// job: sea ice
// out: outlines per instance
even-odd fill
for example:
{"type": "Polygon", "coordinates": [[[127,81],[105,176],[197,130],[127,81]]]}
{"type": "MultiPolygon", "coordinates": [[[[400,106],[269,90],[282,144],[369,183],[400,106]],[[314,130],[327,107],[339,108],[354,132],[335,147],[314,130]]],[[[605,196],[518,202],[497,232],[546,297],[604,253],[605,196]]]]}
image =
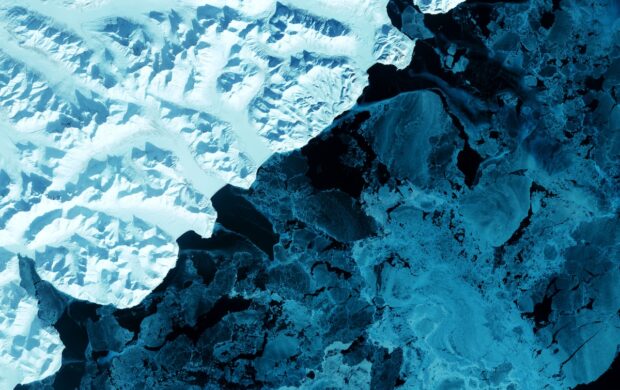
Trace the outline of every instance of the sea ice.
{"type": "Polygon", "coordinates": [[[307,1],[297,0],[224,1],[164,0],[133,2],[114,0],[7,0],[0,5],[0,187],[0,327],[2,388],[33,381],[53,373],[59,366],[62,344],[57,335],[37,318],[37,299],[21,287],[17,256],[31,260],[39,276],[70,297],[123,308],[136,305],[161,282],[177,260],[176,238],[189,229],[209,237],[216,217],[209,198],[226,183],[249,188],[260,165],[272,154],[298,148],[324,129],[339,114],[351,108],[367,83],[366,70],[375,63],[393,64],[401,68],[409,64],[415,43],[392,26],[386,13],[386,0],[307,1]]]}

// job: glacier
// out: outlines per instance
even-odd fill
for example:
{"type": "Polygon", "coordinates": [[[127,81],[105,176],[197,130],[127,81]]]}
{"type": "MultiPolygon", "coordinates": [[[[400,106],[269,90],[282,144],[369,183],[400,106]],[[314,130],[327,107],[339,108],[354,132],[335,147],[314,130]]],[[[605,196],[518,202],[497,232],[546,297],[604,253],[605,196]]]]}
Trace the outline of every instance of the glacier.
{"type": "Polygon", "coordinates": [[[211,238],[188,232],[179,238],[179,259],[164,281],[135,307],[121,308],[74,300],[33,275],[34,293],[24,269],[22,288],[39,299],[39,318],[54,326],[65,346],[62,366],[55,375],[17,390],[43,390],[73,388],[142,388],[393,389],[613,389],[620,364],[620,294],[618,194],[619,156],[620,7],[612,0],[550,2],[545,0],[464,2],[446,14],[425,14],[409,0],[391,0],[387,7],[391,23],[416,41],[413,59],[405,69],[376,64],[368,70],[369,82],[355,106],[302,148],[273,156],[263,164],[249,190],[227,185],[210,198],[217,217],[211,238]]]}
{"type": "Polygon", "coordinates": [[[216,217],[208,199],[227,182],[246,188],[253,182],[257,168],[273,153],[296,149],[325,128],[336,116],[352,106],[366,84],[366,69],[376,62],[404,67],[409,63],[414,42],[390,25],[383,1],[315,2],[280,2],[270,1],[202,4],[190,1],[143,3],[123,8],[118,1],[98,2],[16,2],[3,3],[0,66],[7,76],[0,83],[0,99],[4,129],[1,171],[7,193],[2,197],[0,247],[34,260],[41,277],[72,297],[125,308],[136,304],[158,285],[176,260],[175,239],[189,229],[208,237],[216,217]]]}
{"type": "Polygon", "coordinates": [[[22,286],[18,257],[10,254],[6,251],[0,248],[0,384],[2,388],[10,389],[18,383],[29,383],[54,374],[61,365],[61,357],[63,346],[57,331],[48,325],[38,317],[38,299],[22,286]]]}
{"type": "MultiPolygon", "coordinates": [[[[14,203],[7,217],[24,242],[44,246],[54,240],[66,243],[30,253],[16,240],[0,252],[0,387],[28,390],[122,388],[410,389],[499,388],[565,389],[614,388],[620,362],[619,167],[620,8],[615,0],[571,1],[474,1],[430,0],[350,1],[326,8],[322,2],[220,1],[205,3],[181,1],[31,0],[0,5],[5,39],[0,51],[22,67],[1,77],[12,87],[24,72],[44,79],[58,99],[37,87],[11,90],[5,109],[9,137],[0,141],[22,180],[26,201],[14,203]],[[354,72],[332,73],[363,54],[340,38],[352,36],[367,48],[369,72],[360,67],[360,94],[342,114],[325,104],[354,72]],[[48,99],[59,103],[50,109],[65,116],[43,132],[60,138],[19,140],[29,120],[12,114],[24,104],[46,111],[48,99]],[[72,149],[69,157],[48,145],[75,133],[85,118],[95,133],[89,146],[104,146],[99,156],[72,149]],[[114,114],[109,103],[130,100],[134,106],[123,113],[130,136],[119,145],[100,135],[114,114]],[[177,260],[155,288],[132,283],[147,272],[155,280],[158,271],[148,262],[178,248],[177,260]],[[186,97],[201,86],[200,70],[217,69],[211,78],[216,106],[186,97]],[[188,181],[187,161],[194,159],[196,172],[208,172],[225,186],[208,196],[211,181],[188,181]],[[211,216],[208,234],[196,229],[176,237],[168,231],[183,228],[193,216],[211,216]],[[76,36],[72,71],[52,47],[66,44],[67,31],[76,36]],[[375,3],[380,20],[375,37],[358,20],[375,3]],[[100,272],[101,284],[94,286],[84,270],[104,258],[114,264],[100,272]],[[144,288],[145,297],[123,303],[99,299],[114,290],[119,301],[134,287],[144,288]],[[64,209],[35,217],[19,229],[18,216],[31,215],[54,201],[64,209]],[[210,55],[185,54],[185,38],[210,55]],[[312,139],[305,135],[318,117],[324,129],[312,139]],[[160,205],[186,214],[158,219],[160,205]],[[84,301],[58,284],[97,295],[84,301]],[[112,204],[133,218],[124,221],[106,207],[112,204]],[[161,116],[144,134],[135,126],[161,116]],[[231,51],[222,62],[212,60],[231,44],[231,51]],[[21,173],[16,157],[28,162],[30,170],[21,173]],[[166,133],[177,125],[182,129],[180,139],[166,133]],[[75,160],[83,161],[83,171],[71,172],[75,160]],[[46,256],[55,264],[45,275],[46,256]],[[200,138],[206,131],[217,143],[200,138]]],[[[9,167],[0,172],[0,206],[16,181],[9,167]]]]}
{"type": "MultiPolygon", "coordinates": [[[[179,261],[160,286],[137,306],[121,310],[93,304],[79,306],[61,297],[41,304],[45,316],[58,316],[60,336],[86,340],[67,347],[66,362],[54,379],[31,385],[27,390],[48,390],[52,388],[164,388],[196,390],[216,388],[315,389],[567,389],[595,379],[610,365],[620,340],[618,246],[619,222],[610,215],[603,200],[618,199],[609,183],[601,179],[601,204],[583,203],[577,188],[564,185],[574,168],[593,174],[595,168],[579,156],[566,163],[566,169],[552,173],[535,163],[538,150],[513,150],[491,165],[481,164],[479,180],[469,189],[456,162],[466,143],[437,92],[413,89],[382,101],[359,104],[301,149],[271,157],[262,167],[249,190],[226,186],[211,199],[218,216],[213,235],[206,240],[191,232],[179,238],[179,261]],[[403,141],[398,147],[384,147],[393,137],[403,141]],[[412,170],[411,159],[424,163],[412,170]],[[481,201],[482,188],[487,195],[487,203],[481,201]],[[532,208],[522,216],[523,204],[532,208]]],[[[501,127],[504,146],[483,130],[477,151],[508,150],[513,139],[507,127],[501,127]]],[[[371,89],[384,86],[372,82],[362,97],[367,98],[371,89]]],[[[605,172],[614,166],[600,165],[605,172]]]]}
{"type": "Polygon", "coordinates": [[[18,259],[31,260],[39,277],[72,298],[124,308],[136,305],[156,287],[176,263],[178,248],[175,239],[190,229],[208,238],[216,217],[209,198],[226,184],[249,188],[260,165],[274,153],[294,150],[322,131],[338,115],[351,108],[367,83],[366,69],[376,63],[407,66],[415,43],[389,23],[385,0],[308,1],[294,0],[219,1],[167,0],[132,2],[116,0],[11,0],[0,3],[0,121],[3,133],[0,139],[0,252],[2,304],[0,318],[0,387],[7,388],[47,376],[59,368],[62,345],[55,330],[38,321],[36,299],[20,286],[18,259]]]}
{"type": "Polygon", "coordinates": [[[413,4],[418,7],[420,11],[424,13],[433,14],[437,14],[449,12],[463,2],[462,0],[413,0],[413,4]]]}

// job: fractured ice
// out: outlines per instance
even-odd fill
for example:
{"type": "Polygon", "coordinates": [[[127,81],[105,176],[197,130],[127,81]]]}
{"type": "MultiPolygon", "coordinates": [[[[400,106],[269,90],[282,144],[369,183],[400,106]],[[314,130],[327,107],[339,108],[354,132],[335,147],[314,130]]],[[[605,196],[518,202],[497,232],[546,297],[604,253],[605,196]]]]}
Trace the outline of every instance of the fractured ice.
{"type": "MultiPolygon", "coordinates": [[[[7,282],[18,299],[4,303],[26,302],[30,319],[40,305],[29,340],[45,339],[60,353],[58,336],[65,345],[62,366],[56,375],[22,388],[37,389],[93,388],[164,389],[244,388],[459,389],[464,388],[535,389],[566,389],[594,381],[601,387],[609,375],[597,379],[617,358],[620,343],[619,158],[620,9],[613,0],[599,0],[582,4],[574,1],[480,2],[418,1],[394,0],[376,9],[411,39],[418,38],[411,63],[402,71],[393,66],[373,65],[369,71],[369,84],[358,101],[323,134],[298,150],[268,158],[251,185],[228,180],[249,189],[226,186],[211,198],[218,215],[211,238],[190,232],[178,239],[179,259],[160,285],[132,308],[81,302],[55,289],[56,279],[40,280],[37,260],[13,256],[7,282]],[[55,325],[44,333],[38,323],[55,325]],[[447,15],[433,13],[451,8],[447,15]]],[[[295,43],[305,27],[332,39],[355,30],[338,11],[331,16],[338,22],[315,24],[321,6],[294,13],[290,1],[272,7],[274,45],[295,43]]],[[[276,101],[285,95],[262,96],[274,105],[252,117],[266,120],[255,135],[267,139],[272,151],[283,151],[278,140],[297,145],[298,126],[274,135],[272,116],[288,115],[276,101]]],[[[161,165],[177,170],[176,150],[169,154],[151,133],[130,159],[144,165],[137,172],[153,170],[161,165]]],[[[9,343],[33,354],[22,354],[27,381],[54,371],[37,359],[45,345],[26,341],[18,331],[9,343]]],[[[221,96],[241,97],[239,70],[218,74],[214,87],[221,96]]],[[[111,156],[92,162],[100,172],[122,172],[125,161],[111,156]]],[[[138,53],[158,41],[147,27],[138,53]]],[[[236,26],[230,9],[223,9],[225,32],[236,26]]],[[[86,176],[76,183],[95,188],[108,188],[86,176]]],[[[33,180],[32,191],[45,194],[45,182],[33,180]]],[[[85,210],[82,218],[103,221],[105,216],[85,210]]],[[[248,13],[259,15],[267,3],[258,1],[248,13]]],[[[128,28],[123,21],[108,29],[116,34],[128,28]]],[[[161,240],[156,234],[143,237],[157,247],[161,240]]],[[[391,50],[375,51],[377,58],[389,57],[391,50]]],[[[364,14],[347,2],[346,12],[364,14]]],[[[193,157],[209,156],[209,146],[193,157]]],[[[329,83],[330,72],[319,72],[329,83]]]]}
{"type": "Polygon", "coordinates": [[[367,83],[366,69],[376,63],[407,66],[413,49],[413,41],[389,24],[385,0],[307,1],[290,0],[230,1],[11,0],[0,3],[0,123],[3,132],[0,141],[0,262],[2,271],[3,311],[17,310],[18,315],[1,313],[0,338],[7,347],[0,350],[0,388],[42,377],[58,368],[60,345],[53,330],[38,330],[35,299],[21,292],[15,265],[19,255],[33,260],[37,274],[60,291],[79,299],[126,308],[137,304],[162,281],[177,259],[176,238],[190,229],[208,238],[216,217],[209,198],[226,183],[249,187],[258,167],[272,154],[300,147],[324,129],[338,115],[351,107],[367,83]],[[19,369],[46,348],[50,351],[43,364],[9,375],[5,368],[17,360],[19,369]]]}
{"type": "MultiPolygon", "coordinates": [[[[83,388],[105,387],[202,389],[207,388],[396,389],[496,388],[507,389],[563,389],[594,380],[612,362],[619,340],[617,309],[620,305],[618,259],[619,222],[602,207],[593,215],[574,196],[575,187],[564,186],[563,172],[550,175],[546,168],[530,164],[526,173],[517,168],[529,163],[519,152],[508,152],[493,166],[482,164],[476,184],[470,190],[456,162],[466,143],[436,92],[414,90],[383,101],[358,106],[301,150],[272,158],[263,166],[249,191],[226,187],[213,198],[219,216],[214,235],[207,240],[190,233],[180,237],[180,260],[161,286],[136,307],[117,310],[93,305],[86,311],[61,298],[45,307],[71,321],[89,342],[70,351],[85,363],[63,367],[54,380],[29,387],[42,390],[46,385],[76,383],[83,388]],[[407,141],[404,147],[383,148],[383,141],[396,134],[407,141]],[[425,170],[411,170],[405,160],[420,153],[425,170]],[[474,198],[478,187],[486,189],[487,204],[474,198]],[[242,209],[244,223],[235,224],[232,214],[242,209]]],[[[506,149],[485,133],[481,139],[506,149]]],[[[506,128],[501,128],[505,142],[511,142],[506,128]]],[[[584,160],[577,157],[570,166],[580,165],[584,160]]],[[[604,190],[612,183],[599,182],[604,190]]],[[[504,106],[507,113],[516,107],[504,106]]]]}

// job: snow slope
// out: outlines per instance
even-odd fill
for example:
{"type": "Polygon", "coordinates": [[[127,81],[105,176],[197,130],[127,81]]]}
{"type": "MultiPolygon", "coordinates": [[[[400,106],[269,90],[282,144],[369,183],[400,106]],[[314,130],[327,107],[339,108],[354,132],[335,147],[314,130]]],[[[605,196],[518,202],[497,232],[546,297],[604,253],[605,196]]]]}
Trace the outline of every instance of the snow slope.
{"type": "Polygon", "coordinates": [[[247,187],[252,183],[257,167],[274,152],[295,149],[320,132],[336,116],[352,106],[366,84],[366,68],[377,62],[407,66],[414,43],[389,25],[384,1],[307,2],[302,0],[237,2],[211,1],[209,6],[186,0],[125,3],[117,1],[83,2],[21,0],[4,3],[0,12],[0,70],[0,104],[3,130],[1,170],[6,194],[0,199],[0,247],[33,259],[42,278],[70,296],[125,308],[137,303],[160,282],[176,260],[175,238],[190,229],[208,237],[215,217],[208,198],[226,183],[247,187]]]}
{"type": "Polygon", "coordinates": [[[448,12],[466,0],[413,0],[413,2],[423,13],[434,14],[444,13],[448,12]]]}
{"type": "Polygon", "coordinates": [[[36,298],[30,295],[21,285],[18,258],[9,254],[0,248],[0,389],[10,389],[19,383],[28,383],[53,374],[60,368],[63,346],[56,330],[47,326],[37,317],[38,311],[38,303],[36,298]]]}
{"type": "Polygon", "coordinates": [[[404,67],[410,62],[414,43],[390,25],[386,12],[386,0],[279,0],[201,0],[6,0],[0,3],[0,249],[0,388],[43,378],[58,369],[62,345],[56,333],[37,318],[37,301],[21,287],[17,255],[30,259],[41,278],[72,297],[123,308],[137,304],[161,282],[177,258],[176,238],[189,229],[209,237],[216,217],[209,198],[226,183],[247,187],[253,182],[258,166],[272,154],[297,148],[319,133],[335,116],[352,107],[367,82],[366,69],[376,62],[404,67]]]}

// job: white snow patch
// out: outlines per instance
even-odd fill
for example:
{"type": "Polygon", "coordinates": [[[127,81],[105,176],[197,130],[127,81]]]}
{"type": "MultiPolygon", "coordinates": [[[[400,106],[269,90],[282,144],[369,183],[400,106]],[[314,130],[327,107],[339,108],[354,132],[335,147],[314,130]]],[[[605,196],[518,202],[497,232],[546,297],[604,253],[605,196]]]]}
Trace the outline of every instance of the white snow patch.
{"type": "Polygon", "coordinates": [[[414,4],[424,13],[433,14],[446,13],[458,6],[460,4],[465,2],[465,0],[413,0],[414,4]]]}
{"type": "Polygon", "coordinates": [[[4,0],[0,5],[0,230],[0,332],[0,388],[42,379],[59,369],[62,345],[55,331],[43,325],[37,315],[37,300],[20,287],[16,255],[31,258],[40,277],[71,297],[123,308],[135,306],[160,283],[177,260],[176,237],[191,229],[208,238],[216,217],[209,198],[226,183],[249,188],[260,165],[274,153],[288,151],[304,145],[331,123],[334,117],[351,108],[367,83],[366,70],[376,62],[405,67],[411,59],[414,42],[391,26],[386,10],[387,0],[250,0],[4,0]]]}
{"type": "Polygon", "coordinates": [[[11,389],[18,384],[32,382],[53,374],[61,367],[61,357],[64,347],[55,329],[49,326],[45,326],[37,316],[38,310],[38,303],[36,298],[29,295],[25,289],[20,286],[20,279],[18,257],[0,248],[0,389],[11,389]]]}

